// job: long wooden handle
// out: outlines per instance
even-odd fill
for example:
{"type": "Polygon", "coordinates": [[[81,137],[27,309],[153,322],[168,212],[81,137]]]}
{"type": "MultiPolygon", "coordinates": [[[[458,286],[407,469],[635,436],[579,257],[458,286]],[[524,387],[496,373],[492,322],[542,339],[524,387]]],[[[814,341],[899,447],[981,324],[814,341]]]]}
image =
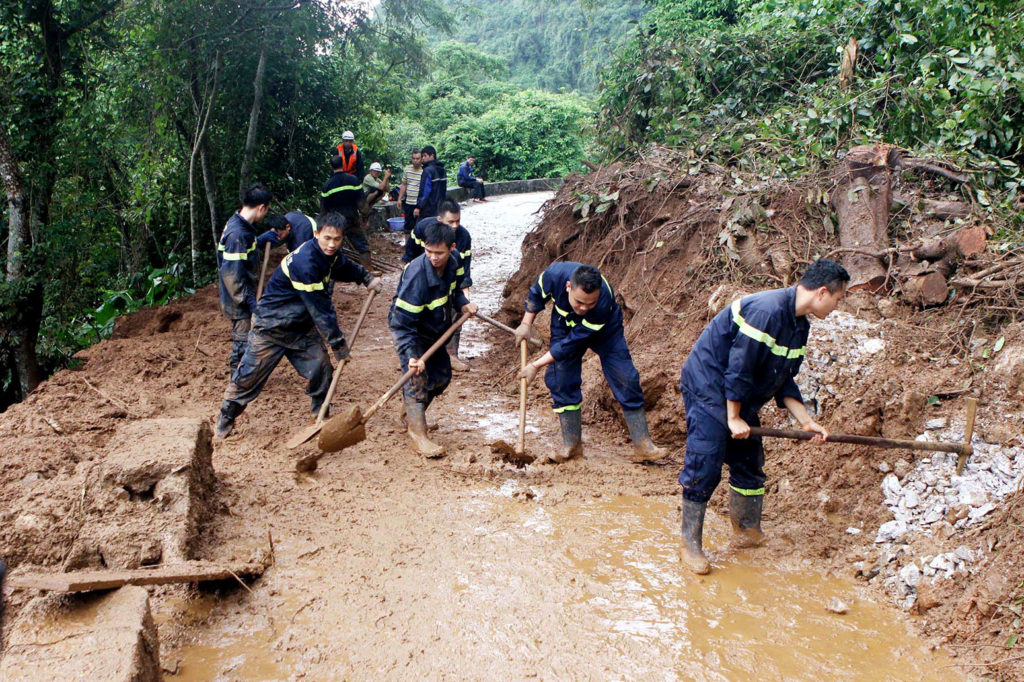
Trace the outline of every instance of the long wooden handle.
{"type": "MultiPolygon", "coordinates": [[[[322,424],[332,400],[343,369],[347,362],[347,358],[339,361],[334,371],[329,389],[324,401],[317,415],[316,424],[322,424]]],[[[350,351],[354,344],[369,308],[377,292],[371,290],[366,298],[352,333],[349,345],[350,351]]]]}
{"type": "MultiPolygon", "coordinates": [[[[527,402],[527,380],[525,377],[520,379],[520,404],[519,437],[517,451],[520,455],[525,452],[525,433],[527,402]]],[[[520,344],[521,352],[521,368],[525,369],[528,361],[528,354],[527,343],[524,339],[520,344]]]]}
{"type": "Polygon", "coordinates": [[[269,261],[271,246],[269,242],[265,246],[264,255],[260,277],[258,284],[256,299],[258,301],[262,294],[266,278],[266,273],[269,261]]]}
{"type": "MultiPolygon", "coordinates": [[[[363,414],[362,422],[364,423],[404,386],[415,374],[415,370],[409,368],[396,383],[363,414]]],[[[427,351],[418,358],[424,361],[430,357],[449,340],[456,330],[464,324],[470,317],[470,313],[463,313],[427,351]]]]}
{"type": "Polygon", "coordinates": [[[976,416],[977,406],[977,399],[972,397],[966,398],[967,404],[967,408],[965,430],[965,445],[969,448],[959,453],[956,471],[957,475],[962,474],[968,458],[973,452],[972,442],[976,416]]]}
{"type": "MultiPolygon", "coordinates": [[[[926,451],[948,452],[962,454],[969,445],[885,438],[845,434],[834,434],[830,433],[827,442],[858,444],[891,449],[908,449],[926,451]]],[[[757,427],[750,427],[750,435],[757,436],[783,438],[798,440],[810,440],[818,434],[800,430],[789,430],[757,427]]]]}
{"type": "MultiPolygon", "coordinates": [[[[515,330],[512,328],[488,316],[478,312],[476,316],[483,321],[511,334],[515,334],[515,330]]],[[[543,343],[538,339],[534,338],[530,338],[528,343],[539,349],[543,347],[543,343]]]]}

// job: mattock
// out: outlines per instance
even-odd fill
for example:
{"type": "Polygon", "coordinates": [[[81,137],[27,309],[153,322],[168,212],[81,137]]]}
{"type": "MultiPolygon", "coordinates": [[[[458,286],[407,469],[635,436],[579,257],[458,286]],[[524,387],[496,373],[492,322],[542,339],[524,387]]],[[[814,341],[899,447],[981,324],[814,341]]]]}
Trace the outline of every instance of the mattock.
{"type": "MultiPolygon", "coordinates": [[[[972,442],[978,401],[974,398],[967,398],[967,407],[964,443],[947,443],[885,438],[858,435],[830,433],[827,442],[858,444],[882,448],[955,453],[958,457],[956,473],[961,473],[969,456],[974,452],[972,442]]],[[[810,440],[819,434],[807,431],[752,427],[749,434],[753,436],[774,437],[798,440],[810,440]]]]}

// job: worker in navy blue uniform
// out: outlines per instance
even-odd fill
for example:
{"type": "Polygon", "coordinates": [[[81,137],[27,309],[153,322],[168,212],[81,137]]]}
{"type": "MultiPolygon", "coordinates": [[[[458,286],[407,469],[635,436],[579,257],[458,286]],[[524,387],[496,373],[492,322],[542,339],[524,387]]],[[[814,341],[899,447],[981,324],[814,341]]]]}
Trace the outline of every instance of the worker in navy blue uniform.
{"type": "Polygon", "coordinates": [[[462,289],[462,276],[457,273],[461,266],[455,247],[455,231],[445,223],[435,222],[426,226],[423,235],[425,243],[424,253],[411,261],[402,273],[388,318],[389,326],[403,371],[415,370],[415,376],[402,388],[409,435],[417,451],[429,459],[445,455],[445,446],[432,442],[427,435],[426,410],[434,399],[443,393],[451,381],[452,372],[448,353],[435,353],[424,362],[421,358],[424,352],[440,338],[453,322],[453,311],[475,314],[478,307],[469,301],[462,289]]]}
{"type": "Polygon", "coordinates": [[[418,218],[422,219],[438,215],[441,204],[447,199],[447,178],[445,166],[436,159],[436,150],[433,146],[427,145],[421,151],[423,169],[420,178],[419,196],[417,202],[418,218]]]}
{"type": "Polygon", "coordinates": [[[284,217],[291,229],[284,240],[284,242],[289,252],[293,252],[300,246],[307,241],[316,237],[318,228],[316,220],[296,210],[286,213],[284,217]]]}
{"type": "Polygon", "coordinates": [[[649,433],[639,375],[634,365],[624,337],[622,312],[614,297],[614,292],[597,268],[573,262],[555,262],[547,268],[529,290],[522,322],[515,331],[517,345],[535,334],[532,322],[550,299],[553,303],[549,352],[528,364],[519,375],[531,383],[541,367],[552,365],[545,373],[545,382],[551,393],[554,411],[559,415],[564,448],[550,459],[560,462],[582,455],[581,427],[582,379],[582,358],[589,348],[600,357],[603,372],[616,400],[620,403],[634,447],[634,462],[659,461],[667,456],[667,451],[653,444],[649,433]]]}
{"type": "Polygon", "coordinates": [[[234,372],[243,353],[250,328],[251,317],[256,305],[256,297],[263,246],[269,242],[275,246],[281,236],[272,229],[258,236],[253,226],[266,219],[273,196],[264,185],[252,185],[243,194],[243,205],[227,222],[219,241],[217,255],[219,278],[219,299],[223,313],[232,323],[232,349],[229,358],[229,369],[234,372]]]}
{"type": "Polygon", "coordinates": [[[339,327],[327,284],[332,280],[364,283],[369,290],[380,292],[382,283],[362,267],[339,253],[344,236],[345,217],[334,213],[322,216],[317,238],[306,242],[286,256],[270,278],[257,306],[246,350],[228,385],[215,430],[217,438],[225,438],[231,433],[236,418],[259,394],[282,357],[287,357],[299,374],[308,380],[307,394],[311,397],[311,409],[316,414],[322,405],[330,384],[332,369],[323,341],[332,348],[337,361],[348,357],[349,351],[345,336],[339,327]]]}
{"type": "MultiPolygon", "coordinates": [[[[455,229],[455,247],[460,263],[460,268],[457,272],[463,279],[462,288],[464,292],[472,286],[471,270],[472,250],[472,241],[470,233],[461,223],[461,207],[457,201],[446,200],[441,206],[438,216],[419,221],[407,239],[402,261],[407,264],[423,253],[425,248],[424,233],[429,224],[440,221],[455,229]]],[[[452,368],[457,371],[467,371],[471,367],[458,355],[461,338],[461,328],[452,335],[446,346],[451,362],[452,368]]],[[[450,299],[449,305],[453,305],[450,299]]]]}
{"type": "Polygon", "coordinates": [[[331,161],[332,174],[325,182],[321,195],[321,214],[337,212],[344,216],[346,223],[344,227],[345,234],[358,254],[360,262],[367,271],[371,270],[371,254],[369,245],[359,212],[359,206],[362,201],[362,182],[360,178],[342,170],[344,162],[341,156],[334,156],[331,161]]]}
{"type": "Polygon", "coordinates": [[[849,273],[833,261],[822,259],[810,265],[797,286],[760,292],[737,300],[716,315],[701,334],[682,367],[680,387],[686,410],[687,434],[684,466],[678,478],[682,488],[682,558],[685,565],[698,574],[706,574],[711,567],[702,550],[702,529],[707,503],[721,479],[723,463],[729,465],[730,515],[735,534],[734,546],[754,546],[763,539],[760,524],[765,490],[764,453],[760,437],[750,437],[750,426],[760,426],[758,411],[772,398],[780,408],[786,408],[804,430],[818,434],[814,441],[825,441],[829,432],[810,417],[794,379],[804,358],[809,330],[808,313],[822,319],[832,312],[844,295],[849,273]]]}

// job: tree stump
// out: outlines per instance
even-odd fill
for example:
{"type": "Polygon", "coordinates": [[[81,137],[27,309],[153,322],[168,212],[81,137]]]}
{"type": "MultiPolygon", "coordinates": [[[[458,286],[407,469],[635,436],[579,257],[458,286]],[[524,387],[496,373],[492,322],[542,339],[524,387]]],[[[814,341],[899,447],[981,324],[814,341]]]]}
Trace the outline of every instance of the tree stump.
{"type": "Polygon", "coordinates": [[[833,192],[832,203],[838,217],[840,245],[849,251],[842,257],[842,263],[851,276],[850,289],[864,288],[873,291],[881,288],[886,280],[887,268],[880,258],[870,254],[881,253],[888,248],[889,208],[892,200],[891,181],[889,171],[898,163],[900,150],[890,145],[879,144],[854,147],[846,155],[846,171],[833,192]]]}

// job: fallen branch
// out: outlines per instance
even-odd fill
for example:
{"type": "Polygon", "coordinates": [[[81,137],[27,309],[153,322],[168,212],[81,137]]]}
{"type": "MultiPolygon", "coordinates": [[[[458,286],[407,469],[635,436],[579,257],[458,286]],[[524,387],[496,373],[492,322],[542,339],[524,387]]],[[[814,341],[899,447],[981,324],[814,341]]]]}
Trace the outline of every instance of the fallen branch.
{"type": "Polygon", "coordinates": [[[79,376],[78,378],[89,388],[95,392],[101,397],[112,404],[123,409],[126,413],[131,414],[132,412],[128,405],[111,397],[96,387],[83,377],[79,376]]]}
{"type": "Polygon", "coordinates": [[[201,582],[234,578],[242,583],[240,576],[260,576],[266,568],[266,563],[244,563],[228,566],[202,561],[190,561],[177,564],[169,564],[126,570],[112,570],[12,575],[9,582],[13,589],[34,589],[63,592],[85,592],[112,589],[127,585],[154,585],[201,582]]]}

